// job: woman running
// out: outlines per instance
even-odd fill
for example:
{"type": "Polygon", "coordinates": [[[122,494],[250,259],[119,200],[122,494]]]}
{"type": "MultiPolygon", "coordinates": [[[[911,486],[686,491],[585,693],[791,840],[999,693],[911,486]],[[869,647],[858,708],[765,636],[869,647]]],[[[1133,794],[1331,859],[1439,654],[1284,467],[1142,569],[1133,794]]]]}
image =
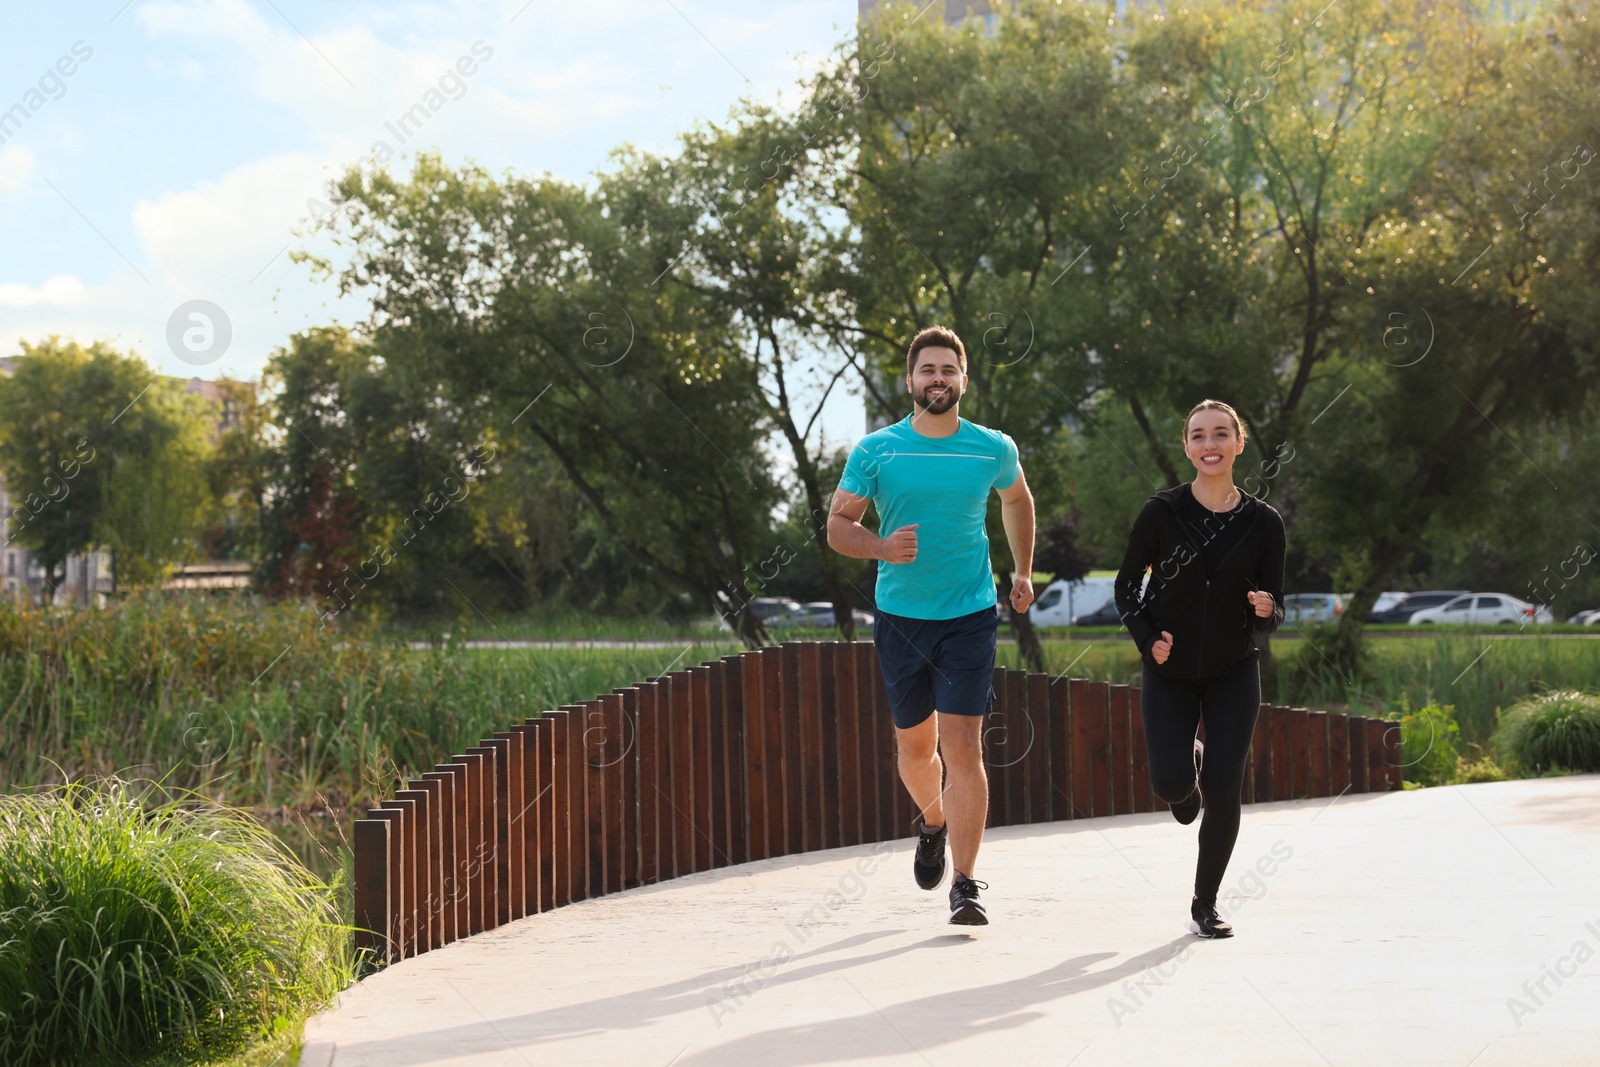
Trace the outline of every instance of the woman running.
{"type": "Polygon", "coordinates": [[[1244,770],[1261,699],[1256,633],[1271,634],[1283,620],[1284,526],[1278,511],[1233,485],[1232,469],[1248,438],[1247,430],[1231,405],[1206,399],[1192,408],[1185,423],[1184,448],[1197,473],[1193,481],[1150,496],[1135,522],[1115,584],[1115,600],[1123,622],[1140,650],[1143,663],[1142,715],[1152,788],[1182,825],[1192,823],[1203,808],[1190,930],[1205,938],[1232,936],[1232,928],[1216,911],[1216,897],[1238,833],[1244,770]],[[1195,738],[1202,717],[1205,725],[1205,746],[1195,738]],[[1151,578],[1141,593],[1141,583],[1148,569],[1151,578]]]}

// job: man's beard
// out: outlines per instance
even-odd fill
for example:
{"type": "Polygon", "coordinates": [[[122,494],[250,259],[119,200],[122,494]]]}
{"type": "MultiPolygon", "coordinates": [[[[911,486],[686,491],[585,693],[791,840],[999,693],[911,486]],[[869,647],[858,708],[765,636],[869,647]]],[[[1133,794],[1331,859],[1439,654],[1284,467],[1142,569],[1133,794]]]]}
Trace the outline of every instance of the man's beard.
{"type": "Polygon", "coordinates": [[[961,393],[958,386],[952,385],[946,385],[944,395],[933,399],[930,403],[927,388],[913,395],[913,400],[930,414],[939,415],[949,410],[959,401],[961,393]]]}

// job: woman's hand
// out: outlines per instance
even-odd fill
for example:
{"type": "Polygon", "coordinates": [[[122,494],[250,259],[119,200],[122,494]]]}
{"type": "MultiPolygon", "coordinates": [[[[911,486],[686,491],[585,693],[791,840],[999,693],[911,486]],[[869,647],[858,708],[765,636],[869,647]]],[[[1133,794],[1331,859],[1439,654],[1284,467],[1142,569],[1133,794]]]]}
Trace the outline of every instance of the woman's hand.
{"type": "Polygon", "coordinates": [[[1270,594],[1259,591],[1252,591],[1247,593],[1247,597],[1252,605],[1256,615],[1261,618],[1269,618],[1274,612],[1274,600],[1270,594]]]}
{"type": "Polygon", "coordinates": [[[1156,664],[1164,664],[1169,657],[1173,643],[1173,636],[1170,632],[1162,631],[1160,638],[1152,644],[1150,650],[1152,658],[1156,664]]]}

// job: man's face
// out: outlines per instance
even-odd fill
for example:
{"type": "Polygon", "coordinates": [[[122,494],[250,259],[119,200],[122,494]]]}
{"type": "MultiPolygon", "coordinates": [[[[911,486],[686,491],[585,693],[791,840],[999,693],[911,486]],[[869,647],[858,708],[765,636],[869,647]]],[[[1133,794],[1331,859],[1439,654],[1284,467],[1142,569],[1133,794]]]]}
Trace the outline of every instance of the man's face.
{"type": "Polygon", "coordinates": [[[912,371],[908,376],[908,387],[915,403],[933,415],[942,414],[954,407],[959,400],[967,384],[967,375],[963,373],[958,356],[953,349],[930,346],[919,351],[912,371]]]}

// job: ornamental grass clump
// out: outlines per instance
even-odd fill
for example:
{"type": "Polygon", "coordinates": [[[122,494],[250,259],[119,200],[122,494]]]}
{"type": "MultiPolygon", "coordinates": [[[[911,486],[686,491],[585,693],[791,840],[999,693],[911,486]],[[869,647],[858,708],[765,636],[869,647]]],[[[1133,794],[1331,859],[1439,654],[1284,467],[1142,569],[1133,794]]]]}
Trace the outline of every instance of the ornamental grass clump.
{"type": "Polygon", "coordinates": [[[0,1063],[19,1066],[125,1061],[152,1053],[228,1052],[289,1026],[347,984],[353,976],[348,926],[341,921],[340,888],[320,882],[260,824],[241,813],[206,803],[163,797],[115,779],[91,785],[76,783],[37,793],[0,796],[0,1063]]]}
{"type": "Polygon", "coordinates": [[[1508,753],[1525,770],[1534,774],[1600,772],[1600,697],[1568,689],[1551,692],[1519,702],[1507,713],[1501,723],[1497,744],[1501,753],[1508,753]]]}

